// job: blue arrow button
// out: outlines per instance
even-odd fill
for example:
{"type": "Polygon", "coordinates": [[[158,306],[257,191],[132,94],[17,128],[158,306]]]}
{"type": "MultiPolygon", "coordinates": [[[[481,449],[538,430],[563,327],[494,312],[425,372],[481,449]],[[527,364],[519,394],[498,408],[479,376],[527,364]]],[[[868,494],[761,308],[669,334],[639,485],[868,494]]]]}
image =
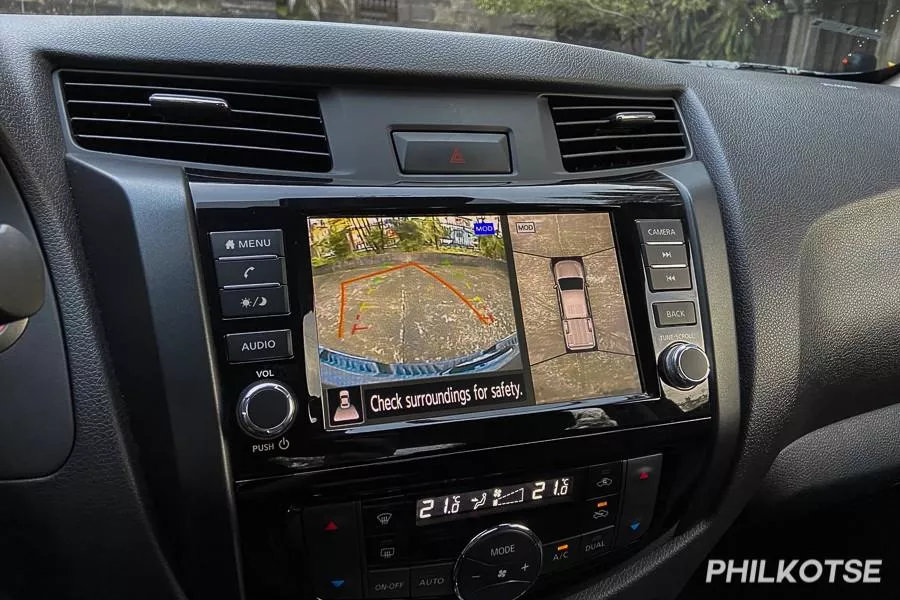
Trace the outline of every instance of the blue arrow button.
{"type": "Polygon", "coordinates": [[[342,587],[345,582],[345,580],[339,579],[337,580],[331,580],[331,584],[334,588],[338,588],[342,587]]]}
{"type": "Polygon", "coordinates": [[[633,521],[629,526],[633,531],[637,531],[640,526],[640,522],[638,521],[633,521]]]}

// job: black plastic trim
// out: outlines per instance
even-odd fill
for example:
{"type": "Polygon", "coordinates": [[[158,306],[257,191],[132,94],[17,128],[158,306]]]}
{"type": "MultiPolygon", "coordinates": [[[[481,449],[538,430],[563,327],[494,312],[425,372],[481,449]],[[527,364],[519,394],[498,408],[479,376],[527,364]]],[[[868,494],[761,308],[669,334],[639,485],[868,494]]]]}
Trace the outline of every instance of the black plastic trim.
{"type": "Polygon", "coordinates": [[[712,407],[715,430],[715,442],[706,476],[695,497],[694,511],[686,516],[685,521],[690,523],[713,508],[732,467],[741,428],[741,407],[738,362],[738,342],[734,317],[732,287],[725,236],[717,197],[709,176],[701,163],[696,162],[686,165],[669,167],[660,171],[677,185],[687,204],[688,234],[696,258],[693,262],[699,286],[706,288],[698,293],[700,314],[708,315],[708,322],[704,322],[704,337],[707,341],[706,351],[715,367],[709,381],[711,396],[717,398],[712,407]]]}
{"type": "Polygon", "coordinates": [[[238,600],[242,597],[240,560],[237,551],[237,531],[230,474],[222,441],[217,379],[214,366],[209,359],[212,352],[204,297],[200,292],[192,207],[183,173],[176,167],[149,165],[125,170],[94,162],[91,166],[71,157],[68,170],[81,217],[87,255],[91,261],[110,348],[132,419],[131,426],[137,442],[145,448],[144,461],[152,494],[161,510],[158,516],[168,550],[174,557],[179,576],[191,596],[238,600]]]}

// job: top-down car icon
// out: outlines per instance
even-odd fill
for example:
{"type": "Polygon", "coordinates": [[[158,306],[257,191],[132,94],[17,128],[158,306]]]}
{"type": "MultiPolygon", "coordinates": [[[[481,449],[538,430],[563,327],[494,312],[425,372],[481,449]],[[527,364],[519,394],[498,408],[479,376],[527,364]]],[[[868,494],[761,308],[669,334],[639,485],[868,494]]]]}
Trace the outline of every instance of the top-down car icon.
{"type": "Polygon", "coordinates": [[[552,267],[560,310],[565,343],[567,350],[572,351],[592,350],[596,348],[596,341],[587,294],[584,266],[581,261],[574,259],[563,259],[554,263],[552,267]]]}

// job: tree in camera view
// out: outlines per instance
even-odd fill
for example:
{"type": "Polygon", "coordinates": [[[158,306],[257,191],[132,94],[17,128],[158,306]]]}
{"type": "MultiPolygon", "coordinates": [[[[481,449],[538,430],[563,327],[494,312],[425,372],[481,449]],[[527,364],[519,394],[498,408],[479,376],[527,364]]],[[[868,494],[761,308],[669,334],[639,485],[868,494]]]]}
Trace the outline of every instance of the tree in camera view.
{"type": "Polygon", "coordinates": [[[485,371],[519,367],[511,291],[500,217],[488,215],[440,215],[338,218],[310,218],[308,222],[317,322],[318,340],[323,352],[323,381],[328,385],[344,385],[348,377],[376,381],[423,378],[442,370],[485,371]],[[431,365],[410,370],[397,365],[423,363],[431,365]],[[371,360],[380,364],[373,372],[371,360]]]}
{"type": "Polygon", "coordinates": [[[393,218],[375,217],[312,219],[310,234],[313,266],[321,266],[374,254],[429,252],[476,255],[496,260],[505,260],[505,248],[502,237],[498,235],[474,235],[474,219],[467,217],[399,217],[393,218]]]}

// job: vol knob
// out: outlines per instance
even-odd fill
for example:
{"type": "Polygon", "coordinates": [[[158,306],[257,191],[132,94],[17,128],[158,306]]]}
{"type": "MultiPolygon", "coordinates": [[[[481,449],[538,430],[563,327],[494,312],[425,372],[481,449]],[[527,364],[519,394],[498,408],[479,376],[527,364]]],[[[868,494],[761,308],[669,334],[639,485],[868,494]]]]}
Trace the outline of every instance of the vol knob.
{"type": "Polygon", "coordinates": [[[283,384],[274,380],[261,380],[245,388],[240,395],[237,408],[237,415],[239,426],[249,435],[260,440],[267,440],[279,437],[292,425],[297,411],[297,403],[292,392],[283,384]]]}
{"type": "Polygon", "coordinates": [[[667,384],[680,389],[690,389],[706,381],[710,371],[710,365],[706,353],[696,345],[684,342],[678,342],[666,348],[660,356],[659,364],[662,378],[667,384]]]}

